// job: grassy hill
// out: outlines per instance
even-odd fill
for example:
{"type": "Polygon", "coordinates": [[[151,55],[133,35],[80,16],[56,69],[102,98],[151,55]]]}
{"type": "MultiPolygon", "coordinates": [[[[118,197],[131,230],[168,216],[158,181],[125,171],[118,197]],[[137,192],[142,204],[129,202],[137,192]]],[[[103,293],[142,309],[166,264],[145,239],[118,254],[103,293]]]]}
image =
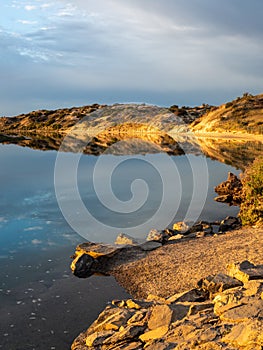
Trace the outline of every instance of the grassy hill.
{"type": "Polygon", "coordinates": [[[191,129],[195,132],[214,133],[240,133],[263,134],[263,94],[254,96],[250,94],[246,93],[241,97],[239,97],[218,107],[212,107],[210,111],[194,121],[191,125],[191,129]]]}

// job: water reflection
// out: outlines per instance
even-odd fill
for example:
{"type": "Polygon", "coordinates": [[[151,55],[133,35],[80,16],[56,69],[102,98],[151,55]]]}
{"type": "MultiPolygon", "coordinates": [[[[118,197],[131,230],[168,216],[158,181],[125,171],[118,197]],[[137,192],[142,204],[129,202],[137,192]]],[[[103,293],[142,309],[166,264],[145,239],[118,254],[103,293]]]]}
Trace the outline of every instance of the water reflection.
{"type": "Polygon", "coordinates": [[[67,137],[67,146],[60,149],[65,135],[59,134],[55,134],[43,135],[39,134],[7,135],[0,134],[0,143],[5,144],[13,144],[24,147],[28,147],[33,149],[46,151],[51,150],[61,150],[69,152],[77,152],[81,151],[84,154],[94,155],[109,154],[141,154],[165,152],[170,155],[195,154],[205,154],[207,157],[243,170],[248,165],[258,156],[262,154],[263,144],[263,140],[252,140],[237,138],[233,138],[229,139],[225,138],[187,136],[178,134],[169,135],[164,133],[154,134],[112,134],[103,132],[93,137],[87,133],[82,133],[81,138],[73,134],[67,137]]]}

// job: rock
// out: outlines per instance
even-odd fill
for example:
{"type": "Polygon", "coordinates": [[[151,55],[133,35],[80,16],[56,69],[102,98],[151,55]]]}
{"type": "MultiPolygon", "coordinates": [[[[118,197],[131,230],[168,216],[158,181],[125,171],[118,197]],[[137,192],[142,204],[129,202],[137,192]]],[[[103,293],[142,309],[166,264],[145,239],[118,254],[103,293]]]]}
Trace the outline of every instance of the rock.
{"type": "MultiPolygon", "coordinates": [[[[97,319],[86,331],[82,333],[74,340],[71,349],[76,350],[100,349],[105,350],[137,350],[141,349],[156,350],[166,350],[170,349],[185,350],[191,349],[208,350],[236,350],[240,349],[247,350],[261,350],[263,346],[263,280],[248,280],[244,284],[232,277],[220,273],[216,275],[212,275],[202,279],[198,283],[200,288],[174,295],[166,300],[157,296],[149,296],[149,300],[136,300],[132,299],[113,301],[111,306],[107,306],[97,319]],[[212,302],[208,300],[208,294],[215,296],[212,302]]],[[[245,273],[247,279],[247,272],[253,270],[253,277],[258,277],[261,266],[256,266],[246,261],[240,264],[235,264],[235,269],[238,265],[238,272],[245,273]]]]}
{"type": "Polygon", "coordinates": [[[106,345],[102,346],[101,350],[142,350],[142,343],[138,341],[139,342],[127,342],[129,341],[122,343],[117,343],[117,344],[115,347],[114,345],[112,346],[106,345]]]}
{"type": "Polygon", "coordinates": [[[215,314],[219,316],[224,312],[228,310],[236,307],[242,305],[243,301],[242,302],[243,294],[242,289],[243,288],[239,287],[238,288],[226,290],[223,293],[217,294],[213,301],[214,303],[214,310],[215,314]]]}
{"type": "Polygon", "coordinates": [[[229,171],[227,180],[224,182],[215,187],[215,192],[220,195],[214,200],[226,203],[230,205],[238,205],[241,203],[242,199],[242,183],[239,178],[235,175],[229,171]]]}
{"type": "Polygon", "coordinates": [[[189,231],[190,227],[187,223],[183,222],[178,222],[173,224],[173,229],[182,233],[190,232],[189,231]]]}
{"type": "Polygon", "coordinates": [[[124,233],[121,233],[116,237],[115,244],[120,245],[137,245],[138,243],[138,241],[134,238],[124,233]]]}
{"type": "Polygon", "coordinates": [[[86,345],[89,347],[93,347],[102,345],[105,339],[114,334],[114,331],[102,331],[100,332],[95,332],[90,335],[86,338],[86,345]]]}
{"type": "Polygon", "coordinates": [[[249,281],[250,280],[254,280],[263,279],[263,266],[256,266],[248,261],[243,261],[242,263],[230,264],[227,265],[228,274],[232,277],[236,278],[244,283],[249,281]]]}
{"type": "Polygon", "coordinates": [[[184,237],[185,236],[181,234],[177,234],[173,236],[170,236],[168,239],[168,241],[178,240],[184,237]]]}
{"type": "Polygon", "coordinates": [[[90,276],[93,275],[94,272],[92,268],[94,264],[94,260],[93,257],[87,254],[81,254],[83,255],[78,255],[74,260],[71,265],[71,269],[73,270],[74,275],[80,278],[85,278],[90,276]]]}
{"type": "Polygon", "coordinates": [[[141,309],[141,306],[137,303],[134,301],[130,299],[126,301],[126,304],[127,308],[134,309],[141,309]]]}
{"type": "Polygon", "coordinates": [[[98,317],[96,321],[92,323],[93,324],[89,327],[88,334],[90,334],[103,331],[113,330],[117,330],[124,324],[128,321],[128,319],[134,314],[125,308],[115,307],[109,307],[104,310],[98,317]]]}
{"type": "Polygon", "coordinates": [[[168,305],[162,304],[164,305],[159,305],[153,306],[150,310],[150,315],[148,323],[148,328],[151,330],[164,326],[169,327],[170,324],[172,319],[173,313],[173,312],[168,305]]]}
{"type": "Polygon", "coordinates": [[[168,304],[178,302],[201,302],[206,301],[208,297],[208,293],[203,291],[199,289],[192,289],[192,290],[185,292],[176,294],[166,299],[166,301],[168,304]]]}
{"type": "Polygon", "coordinates": [[[219,226],[219,232],[227,232],[225,231],[236,229],[241,227],[241,223],[239,219],[235,217],[228,216],[223,220],[221,222],[219,226]]]}
{"type": "Polygon", "coordinates": [[[147,237],[147,241],[154,241],[162,243],[167,236],[167,234],[161,231],[154,229],[152,229],[149,233],[147,237]]]}
{"type": "Polygon", "coordinates": [[[263,317],[263,300],[253,300],[253,302],[249,302],[248,304],[240,305],[230,309],[224,312],[220,315],[220,319],[225,322],[242,322],[247,321],[250,319],[255,319],[257,318],[262,319],[263,317]]]}
{"type": "Polygon", "coordinates": [[[129,319],[127,322],[128,325],[135,324],[146,325],[147,321],[146,316],[145,318],[147,310],[141,311],[142,310],[135,312],[135,314],[130,318],[129,319]]]}
{"type": "Polygon", "coordinates": [[[89,255],[95,259],[99,257],[111,257],[115,255],[121,248],[115,245],[103,243],[104,244],[97,243],[87,242],[81,244],[77,246],[76,251],[76,255],[88,254],[89,255]]]}
{"type": "Polygon", "coordinates": [[[258,346],[262,348],[263,344],[263,320],[249,320],[245,322],[234,326],[230,332],[222,338],[222,342],[236,346],[239,348],[252,345],[251,350],[254,349],[256,350],[258,346]]]}
{"type": "Polygon", "coordinates": [[[208,294],[212,297],[215,293],[224,291],[225,290],[230,288],[234,288],[242,285],[242,282],[225,274],[220,273],[216,275],[211,275],[198,281],[197,286],[201,289],[210,293],[208,294]]]}
{"type": "Polygon", "coordinates": [[[245,287],[244,295],[248,297],[250,296],[254,296],[259,295],[262,293],[263,289],[263,280],[249,280],[249,281],[244,283],[244,289],[245,287]]]}
{"type": "Polygon", "coordinates": [[[125,340],[125,341],[133,339],[137,336],[143,332],[146,327],[143,326],[129,325],[121,328],[120,328],[119,332],[116,332],[103,341],[103,343],[104,345],[109,344],[113,344],[121,342],[125,340]]]}
{"type": "Polygon", "coordinates": [[[144,348],[147,350],[174,350],[176,348],[177,344],[178,343],[170,343],[160,340],[162,341],[157,341],[159,340],[146,344],[144,348]]]}
{"type": "Polygon", "coordinates": [[[140,335],[139,339],[144,342],[147,342],[154,339],[159,339],[163,337],[168,331],[168,326],[162,326],[158,328],[156,328],[154,329],[144,333],[145,334],[140,335]]]}
{"type": "Polygon", "coordinates": [[[187,315],[190,316],[190,315],[194,315],[200,312],[201,311],[209,309],[213,309],[214,308],[214,304],[210,302],[196,303],[191,302],[190,305],[190,307],[187,315]]]}
{"type": "Polygon", "coordinates": [[[162,244],[158,242],[149,240],[150,241],[145,242],[141,244],[140,243],[140,248],[144,251],[149,251],[154,250],[162,246],[162,244]]]}

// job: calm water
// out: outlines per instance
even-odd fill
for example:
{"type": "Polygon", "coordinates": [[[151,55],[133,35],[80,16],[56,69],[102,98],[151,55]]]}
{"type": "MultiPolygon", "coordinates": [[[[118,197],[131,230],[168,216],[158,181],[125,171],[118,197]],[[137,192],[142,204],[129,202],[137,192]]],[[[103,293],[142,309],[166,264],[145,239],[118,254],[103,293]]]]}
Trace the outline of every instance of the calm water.
{"type": "Polygon", "coordinates": [[[238,209],[214,202],[214,186],[226,179],[228,170],[238,174],[239,170],[201,155],[188,155],[174,156],[167,160],[167,155],[153,154],[130,156],[120,156],[106,155],[99,157],[67,153],[63,154],[64,167],[59,176],[58,190],[60,203],[57,202],[54,186],[54,168],[57,155],[56,151],[39,151],[12,145],[0,145],[0,167],[1,190],[0,213],[0,259],[1,265],[0,300],[1,304],[0,323],[0,349],[70,349],[70,343],[79,332],[95,318],[108,300],[126,296],[125,292],[118,286],[112,278],[93,278],[86,280],[79,280],[71,275],[69,267],[70,261],[69,257],[74,251],[75,245],[87,239],[95,241],[113,242],[118,232],[124,232],[143,238],[151,228],[163,228],[162,217],[158,216],[158,210],[165,196],[169,199],[166,209],[167,220],[172,216],[174,221],[195,217],[211,221],[222,219],[228,215],[236,215],[238,209]],[[74,163],[79,157],[77,181],[80,198],[88,211],[83,214],[75,197],[70,176],[74,163]],[[208,191],[201,203],[192,194],[204,195],[204,188],[200,187],[206,170],[208,175],[208,191]],[[65,216],[70,216],[71,227],[60,211],[59,205],[65,210],[69,209],[65,216]],[[112,174],[109,188],[108,183],[110,169],[117,164],[112,174]],[[163,195],[166,185],[171,189],[170,193],[163,195]],[[139,199],[147,194],[147,199],[141,203],[139,199]],[[191,214],[187,213],[191,202],[191,214]],[[102,201],[98,200],[98,188],[100,197],[102,201]],[[95,185],[93,180],[95,170],[95,185]],[[99,166],[98,159],[102,162],[99,166]]]}

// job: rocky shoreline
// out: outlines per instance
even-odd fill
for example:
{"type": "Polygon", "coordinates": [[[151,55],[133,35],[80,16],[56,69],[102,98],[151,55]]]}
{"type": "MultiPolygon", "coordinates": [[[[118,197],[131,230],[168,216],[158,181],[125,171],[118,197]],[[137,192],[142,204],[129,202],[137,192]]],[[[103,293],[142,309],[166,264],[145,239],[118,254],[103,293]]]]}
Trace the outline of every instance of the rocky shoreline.
{"type": "MultiPolygon", "coordinates": [[[[135,299],[113,301],[87,330],[79,335],[72,344],[72,350],[103,349],[225,349],[233,350],[238,349],[260,349],[263,344],[262,331],[263,297],[263,263],[262,256],[263,238],[263,229],[241,228],[241,229],[213,234],[198,238],[189,238],[167,241],[163,245],[159,242],[150,241],[136,246],[129,237],[119,236],[116,241],[122,244],[126,239],[127,245],[104,245],[88,243],[79,246],[71,268],[75,271],[80,267],[85,270],[89,262],[83,258],[83,252],[95,261],[94,269],[101,272],[112,274],[117,280],[135,299]],[[237,264],[245,260],[251,263],[237,264]]],[[[152,232],[148,235],[152,238],[152,232]]]]}
{"type": "Polygon", "coordinates": [[[128,236],[118,235],[115,245],[85,243],[78,246],[71,266],[74,274],[80,277],[87,277],[94,273],[113,275],[119,283],[136,299],[123,301],[113,301],[111,306],[107,307],[87,331],[79,335],[72,345],[72,350],[93,349],[233,349],[260,349],[262,339],[257,334],[261,332],[261,319],[257,317],[253,306],[255,302],[263,313],[261,294],[246,291],[253,287],[255,291],[263,291],[263,275],[255,277],[262,279],[255,287],[253,283],[244,284],[225,276],[229,274],[238,279],[229,269],[229,265],[235,267],[237,263],[246,260],[256,265],[262,265],[263,241],[262,228],[239,228],[229,232],[240,224],[237,218],[227,218],[223,223],[198,223],[189,227],[181,223],[175,224],[173,230],[150,231],[146,243],[139,242],[128,236]],[[215,298],[227,298],[227,310],[237,312],[237,307],[247,306],[239,315],[237,320],[227,320],[216,311],[215,298]],[[248,329],[256,336],[250,341],[244,341],[248,329]],[[161,310],[165,311],[166,324],[160,325],[158,319],[163,320],[161,310]],[[212,294],[210,288],[216,281],[221,287],[216,287],[212,294]],[[240,343],[235,343],[236,332],[240,332],[240,343]],[[151,326],[152,318],[156,318],[157,326],[151,326]],[[213,224],[218,224],[218,232],[214,233],[213,224]],[[115,324],[115,316],[122,318],[115,324]],[[113,326],[107,326],[113,320],[113,326]],[[205,284],[210,286],[206,291],[205,284]],[[251,300],[246,297],[250,293],[251,300]],[[226,335],[233,334],[232,338],[226,335]],[[199,339],[203,339],[199,344],[199,339]]]}
{"type": "Polygon", "coordinates": [[[125,349],[134,350],[138,349],[161,350],[176,349],[181,350],[196,349],[211,350],[224,349],[233,350],[237,349],[252,350],[262,350],[263,340],[263,265],[256,266],[245,260],[240,264],[227,264],[228,275],[221,273],[209,276],[198,281],[196,288],[177,294],[165,299],[150,294],[146,300],[115,300],[102,312],[94,323],[74,340],[71,350],[103,349],[125,349]]]}

